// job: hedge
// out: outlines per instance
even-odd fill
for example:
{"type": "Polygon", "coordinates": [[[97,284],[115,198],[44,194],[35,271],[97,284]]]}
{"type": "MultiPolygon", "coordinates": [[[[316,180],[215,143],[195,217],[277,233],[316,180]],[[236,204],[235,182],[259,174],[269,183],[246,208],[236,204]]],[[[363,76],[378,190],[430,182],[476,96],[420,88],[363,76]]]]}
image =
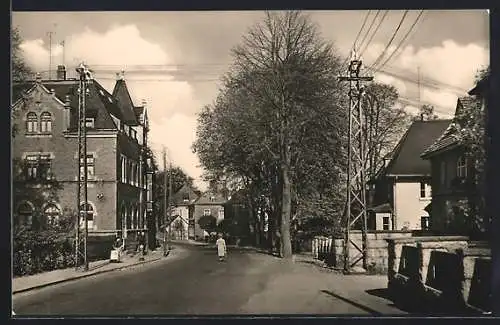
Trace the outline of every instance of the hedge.
{"type": "MultiPolygon", "coordinates": [[[[38,273],[67,268],[75,266],[74,255],[74,236],[67,233],[63,234],[51,232],[39,232],[28,231],[15,235],[13,239],[13,276],[19,276],[30,275],[38,273]]],[[[108,259],[114,238],[113,236],[107,236],[103,237],[88,237],[88,260],[93,261],[97,260],[108,259]]]]}

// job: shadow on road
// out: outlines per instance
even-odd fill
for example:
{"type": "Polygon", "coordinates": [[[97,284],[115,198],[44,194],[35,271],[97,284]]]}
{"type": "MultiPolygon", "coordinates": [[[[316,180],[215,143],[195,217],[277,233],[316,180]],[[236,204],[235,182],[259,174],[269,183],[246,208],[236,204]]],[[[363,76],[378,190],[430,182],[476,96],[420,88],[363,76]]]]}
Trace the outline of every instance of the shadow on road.
{"type": "Polygon", "coordinates": [[[358,303],[349,299],[338,295],[330,291],[326,290],[321,290],[321,292],[348,303],[354,306],[371,314],[375,316],[381,316],[383,315],[379,312],[371,308],[364,305],[358,303]]]}

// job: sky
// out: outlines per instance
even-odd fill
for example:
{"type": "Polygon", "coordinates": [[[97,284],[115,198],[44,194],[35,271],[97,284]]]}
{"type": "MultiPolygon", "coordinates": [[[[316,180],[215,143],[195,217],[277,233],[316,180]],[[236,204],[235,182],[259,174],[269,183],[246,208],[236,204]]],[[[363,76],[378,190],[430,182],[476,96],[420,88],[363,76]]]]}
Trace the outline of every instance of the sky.
{"type": "MultiPolygon", "coordinates": [[[[197,114],[203,106],[213,103],[219,90],[220,78],[232,64],[231,49],[239,43],[249,28],[264,17],[263,11],[186,11],[182,12],[12,12],[12,26],[17,27],[23,40],[21,47],[25,60],[35,71],[45,73],[64,63],[71,74],[82,60],[93,70],[95,79],[107,89],[112,90],[117,72],[125,71],[125,78],[136,106],[146,99],[151,125],[150,139],[153,150],[158,154],[164,145],[172,163],[183,168],[195,181],[199,188],[206,189],[206,184],[200,179],[203,171],[191,147],[196,135],[197,114]]],[[[394,50],[398,50],[380,71],[364,71],[374,76],[375,80],[393,85],[398,89],[401,101],[397,104],[414,113],[418,104],[432,104],[440,117],[449,119],[453,114],[457,99],[471,89],[476,71],[489,63],[489,18],[487,10],[426,10],[411,30],[412,26],[419,14],[419,10],[402,11],[393,10],[367,11],[350,10],[346,11],[310,11],[306,12],[318,27],[322,37],[333,44],[338,54],[344,57],[350,55],[355,40],[365,68],[370,67],[387,46],[400,22],[400,28],[383,56],[388,59],[394,50]],[[364,28],[360,31],[366,17],[364,28]]]]}

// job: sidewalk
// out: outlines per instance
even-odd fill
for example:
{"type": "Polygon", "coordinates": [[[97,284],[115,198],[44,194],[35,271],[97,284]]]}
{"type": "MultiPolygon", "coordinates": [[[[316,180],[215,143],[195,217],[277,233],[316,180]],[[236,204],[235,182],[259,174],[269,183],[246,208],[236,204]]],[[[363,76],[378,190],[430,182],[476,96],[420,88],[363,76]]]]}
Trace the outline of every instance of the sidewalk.
{"type": "MultiPolygon", "coordinates": [[[[264,289],[258,294],[252,296],[240,311],[245,314],[261,313],[268,314],[319,314],[370,315],[374,316],[391,315],[403,315],[408,314],[395,307],[389,299],[385,298],[383,292],[387,285],[387,276],[373,275],[344,275],[339,272],[308,263],[309,258],[295,255],[293,261],[275,260],[280,265],[264,289]]],[[[261,265],[268,264],[270,257],[263,255],[256,255],[252,257],[261,265]]]]}
{"type": "MultiPolygon", "coordinates": [[[[63,269],[14,278],[12,280],[12,293],[14,294],[32,290],[60,283],[87,277],[116,270],[118,270],[142,264],[149,263],[160,260],[163,256],[162,250],[158,250],[154,251],[149,251],[147,255],[144,256],[144,261],[140,261],[138,255],[133,256],[123,255],[120,263],[112,263],[108,260],[97,261],[89,263],[89,271],[78,270],[78,271],[73,268],[63,269]]],[[[175,254],[176,248],[170,252],[169,256],[175,254]]]]}

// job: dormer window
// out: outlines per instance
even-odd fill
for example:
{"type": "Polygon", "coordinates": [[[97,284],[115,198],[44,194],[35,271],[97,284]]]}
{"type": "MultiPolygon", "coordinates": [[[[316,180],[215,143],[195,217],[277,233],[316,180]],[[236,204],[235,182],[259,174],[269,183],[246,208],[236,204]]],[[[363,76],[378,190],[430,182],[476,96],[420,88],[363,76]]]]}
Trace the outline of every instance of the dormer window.
{"type": "Polygon", "coordinates": [[[86,128],[92,128],[96,127],[94,125],[95,119],[93,118],[86,118],[85,120],[85,124],[86,128]]]}

